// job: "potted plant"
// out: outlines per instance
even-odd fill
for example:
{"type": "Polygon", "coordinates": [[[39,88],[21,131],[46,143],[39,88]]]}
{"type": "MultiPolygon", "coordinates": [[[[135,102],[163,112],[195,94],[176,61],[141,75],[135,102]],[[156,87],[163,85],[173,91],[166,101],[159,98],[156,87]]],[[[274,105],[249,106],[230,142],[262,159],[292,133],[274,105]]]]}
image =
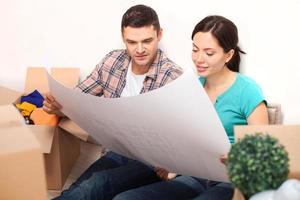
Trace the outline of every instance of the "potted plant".
{"type": "Polygon", "coordinates": [[[228,172],[230,181],[241,191],[246,199],[248,199],[256,193],[270,189],[277,189],[287,178],[289,171],[289,163],[288,155],[283,146],[279,144],[278,140],[267,134],[260,134],[258,133],[254,135],[247,135],[232,146],[228,155],[228,159],[226,165],[228,172]]]}

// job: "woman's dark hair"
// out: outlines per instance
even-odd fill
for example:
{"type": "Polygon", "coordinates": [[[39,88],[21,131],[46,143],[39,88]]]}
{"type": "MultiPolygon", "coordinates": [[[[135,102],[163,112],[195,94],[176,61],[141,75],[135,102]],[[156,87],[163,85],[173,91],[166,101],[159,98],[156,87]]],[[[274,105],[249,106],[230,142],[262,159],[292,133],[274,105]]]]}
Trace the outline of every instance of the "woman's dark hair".
{"type": "Polygon", "coordinates": [[[122,18],[121,29],[123,33],[123,29],[128,26],[138,28],[142,27],[147,26],[153,25],[155,30],[158,31],[160,30],[160,25],[158,17],[156,12],[151,7],[143,5],[136,5],[134,6],[129,8],[124,14],[122,18]]]}
{"type": "Polygon", "coordinates": [[[196,33],[201,32],[211,32],[212,35],[218,40],[219,44],[224,50],[227,54],[232,48],[234,50],[234,54],[230,61],[227,63],[227,67],[232,71],[239,72],[240,58],[240,53],[246,54],[238,47],[238,32],[237,28],[233,22],[221,16],[214,15],[212,16],[207,16],[196,25],[192,33],[192,37],[191,38],[193,39],[196,33]]]}

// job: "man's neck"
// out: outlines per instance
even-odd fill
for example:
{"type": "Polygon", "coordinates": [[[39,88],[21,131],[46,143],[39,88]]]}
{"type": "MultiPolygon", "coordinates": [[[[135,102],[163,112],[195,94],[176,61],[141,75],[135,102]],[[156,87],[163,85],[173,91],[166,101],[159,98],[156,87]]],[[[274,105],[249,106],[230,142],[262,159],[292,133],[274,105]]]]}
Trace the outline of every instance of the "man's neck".
{"type": "Polygon", "coordinates": [[[141,75],[146,74],[149,70],[150,66],[146,65],[144,66],[138,65],[134,63],[132,63],[132,72],[136,75],[141,75]]]}

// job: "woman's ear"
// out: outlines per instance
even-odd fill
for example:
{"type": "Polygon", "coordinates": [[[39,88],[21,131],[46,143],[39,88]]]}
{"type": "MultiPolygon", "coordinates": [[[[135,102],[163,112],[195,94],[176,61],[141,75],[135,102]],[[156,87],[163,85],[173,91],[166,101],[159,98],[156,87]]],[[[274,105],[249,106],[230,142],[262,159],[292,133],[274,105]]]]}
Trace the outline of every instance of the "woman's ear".
{"type": "Polygon", "coordinates": [[[232,58],[235,52],[235,50],[231,49],[230,51],[226,53],[226,63],[228,63],[232,58]]]}

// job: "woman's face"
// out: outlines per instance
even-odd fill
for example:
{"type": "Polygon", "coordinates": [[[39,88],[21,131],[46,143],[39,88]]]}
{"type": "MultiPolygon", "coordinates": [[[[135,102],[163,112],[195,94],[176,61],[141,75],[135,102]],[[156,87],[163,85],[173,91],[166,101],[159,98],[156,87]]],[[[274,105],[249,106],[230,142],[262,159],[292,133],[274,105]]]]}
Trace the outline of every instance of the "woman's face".
{"type": "Polygon", "coordinates": [[[227,53],[224,52],[224,50],[219,44],[216,38],[209,32],[199,32],[194,35],[193,42],[192,59],[197,69],[199,75],[205,77],[221,72],[226,66],[225,64],[231,59],[233,53],[233,49],[227,53]]]}

